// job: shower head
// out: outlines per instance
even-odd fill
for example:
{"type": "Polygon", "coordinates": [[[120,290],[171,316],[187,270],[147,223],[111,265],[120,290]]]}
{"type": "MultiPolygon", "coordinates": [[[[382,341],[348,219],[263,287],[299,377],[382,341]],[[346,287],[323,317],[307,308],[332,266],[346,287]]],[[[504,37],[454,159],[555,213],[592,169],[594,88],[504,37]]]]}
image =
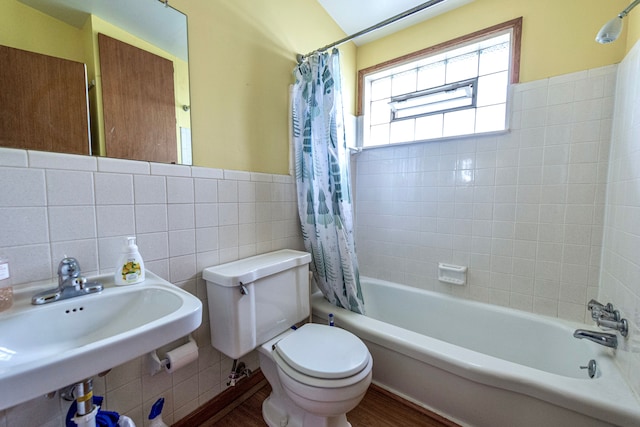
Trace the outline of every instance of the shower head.
{"type": "Polygon", "coordinates": [[[623,25],[623,19],[634,7],[640,3],[640,0],[634,0],[632,3],[615,17],[604,25],[597,34],[595,39],[598,43],[605,44],[610,43],[616,40],[620,35],[622,31],[623,25]]]}
{"type": "Polygon", "coordinates": [[[617,16],[605,24],[596,35],[596,40],[598,43],[605,44],[613,42],[618,39],[622,31],[623,25],[623,21],[621,16],[617,16]]]}

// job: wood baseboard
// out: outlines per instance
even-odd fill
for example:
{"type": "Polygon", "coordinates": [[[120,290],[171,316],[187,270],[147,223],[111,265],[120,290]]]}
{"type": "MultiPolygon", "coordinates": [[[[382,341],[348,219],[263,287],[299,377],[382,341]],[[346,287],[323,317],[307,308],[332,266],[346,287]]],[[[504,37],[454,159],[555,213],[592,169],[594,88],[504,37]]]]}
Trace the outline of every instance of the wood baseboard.
{"type": "Polygon", "coordinates": [[[235,386],[229,388],[216,396],[190,414],[186,417],[173,424],[172,427],[192,427],[196,426],[205,427],[212,426],[221,418],[227,414],[268,383],[260,369],[256,369],[251,376],[242,380],[235,386]]]}

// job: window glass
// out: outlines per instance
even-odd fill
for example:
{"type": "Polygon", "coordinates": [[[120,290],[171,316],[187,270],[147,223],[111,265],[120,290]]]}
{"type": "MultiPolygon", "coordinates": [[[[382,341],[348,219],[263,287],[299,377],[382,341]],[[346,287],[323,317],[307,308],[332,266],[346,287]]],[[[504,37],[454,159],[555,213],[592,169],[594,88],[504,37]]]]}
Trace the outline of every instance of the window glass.
{"type": "Polygon", "coordinates": [[[463,36],[459,45],[452,42],[443,44],[444,48],[426,49],[423,57],[413,57],[412,62],[399,57],[397,64],[383,69],[372,67],[374,71],[364,75],[362,84],[363,142],[365,147],[395,143],[402,143],[447,137],[505,130],[509,84],[512,77],[513,30],[522,22],[515,20],[502,24],[501,30],[491,29],[479,33],[476,40],[463,36]]]}
{"type": "Polygon", "coordinates": [[[483,49],[480,54],[479,67],[479,75],[484,75],[500,71],[509,70],[509,63],[510,55],[508,42],[504,42],[497,45],[483,49]]]}
{"type": "Polygon", "coordinates": [[[414,140],[414,124],[415,120],[411,119],[412,120],[404,120],[400,121],[392,122],[390,128],[390,143],[396,143],[409,141],[414,140]]]}
{"type": "Polygon", "coordinates": [[[373,101],[385,98],[389,98],[391,95],[391,77],[385,77],[371,82],[371,97],[372,101],[373,101]]]}
{"type": "Polygon", "coordinates": [[[478,76],[478,53],[476,52],[466,54],[452,58],[447,61],[446,79],[446,83],[452,83],[478,76]]]}
{"type": "Polygon", "coordinates": [[[478,90],[477,105],[478,107],[501,103],[505,103],[507,99],[508,77],[507,71],[502,72],[479,77],[478,82],[478,90]]]}
{"type": "Polygon", "coordinates": [[[375,125],[383,123],[389,123],[391,115],[391,109],[389,103],[389,98],[376,101],[372,102],[371,105],[370,121],[371,125],[375,125]]]}
{"type": "Polygon", "coordinates": [[[446,113],[444,115],[443,132],[443,136],[447,137],[454,136],[473,134],[475,129],[475,109],[468,109],[446,113]]]}
{"type": "Polygon", "coordinates": [[[391,77],[392,85],[391,83],[392,92],[392,96],[404,94],[416,91],[417,70],[413,69],[413,70],[392,75],[391,77]]]}
{"type": "Polygon", "coordinates": [[[370,141],[373,143],[370,145],[384,145],[389,144],[389,123],[381,125],[371,126],[370,131],[370,141]]]}
{"type": "Polygon", "coordinates": [[[505,123],[506,105],[503,103],[486,107],[478,108],[476,111],[476,133],[491,132],[505,129],[505,123]]]}
{"type": "Polygon", "coordinates": [[[417,89],[421,90],[445,85],[445,61],[440,61],[435,63],[427,65],[418,69],[418,85],[417,89]]]}
{"type": "Polygon", "coordinates": [[[436,115],[432,115],[421,117],[416,119],[415,128],[415,140],[422,140],[440,138],[442,137],[443,123],[443,114],[438,114],[436,115]]]}

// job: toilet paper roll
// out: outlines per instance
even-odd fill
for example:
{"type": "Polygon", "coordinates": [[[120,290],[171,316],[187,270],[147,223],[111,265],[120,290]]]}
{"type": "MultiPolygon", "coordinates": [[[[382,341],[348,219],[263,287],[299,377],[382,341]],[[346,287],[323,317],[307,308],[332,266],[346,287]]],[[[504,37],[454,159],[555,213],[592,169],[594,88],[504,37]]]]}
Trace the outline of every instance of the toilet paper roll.
{"type": "Polygon", "coordinates": [[[172,373],[177,370],[189,364],[198,358],[198,347],[194,341],[189,341],[188,343],[166,353],[166,358],[167,360],[166,369],[168,373],[172,373]]]}

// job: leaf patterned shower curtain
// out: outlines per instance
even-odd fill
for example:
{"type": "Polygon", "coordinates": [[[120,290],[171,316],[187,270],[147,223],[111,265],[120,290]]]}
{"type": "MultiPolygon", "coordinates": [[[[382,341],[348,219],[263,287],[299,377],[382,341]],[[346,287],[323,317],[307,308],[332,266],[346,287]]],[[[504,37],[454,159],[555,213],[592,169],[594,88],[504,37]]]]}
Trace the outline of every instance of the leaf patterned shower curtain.
{"type": "Polygon", "coordinates": [[[338,50],[334,49],[332,53],[315,53],[294,69],[295,81],[292,91],[292,128],[295,154],[298,207],[305,248],[312,256],[311,268],[316,282],[326,298],[335,305],[359,313],[364,313],[364,303],[360,287],[359,274],[353,234],[353,225],[349,168],[349,156],[346,148],[344,132],[341,85],[338,50]]]}

